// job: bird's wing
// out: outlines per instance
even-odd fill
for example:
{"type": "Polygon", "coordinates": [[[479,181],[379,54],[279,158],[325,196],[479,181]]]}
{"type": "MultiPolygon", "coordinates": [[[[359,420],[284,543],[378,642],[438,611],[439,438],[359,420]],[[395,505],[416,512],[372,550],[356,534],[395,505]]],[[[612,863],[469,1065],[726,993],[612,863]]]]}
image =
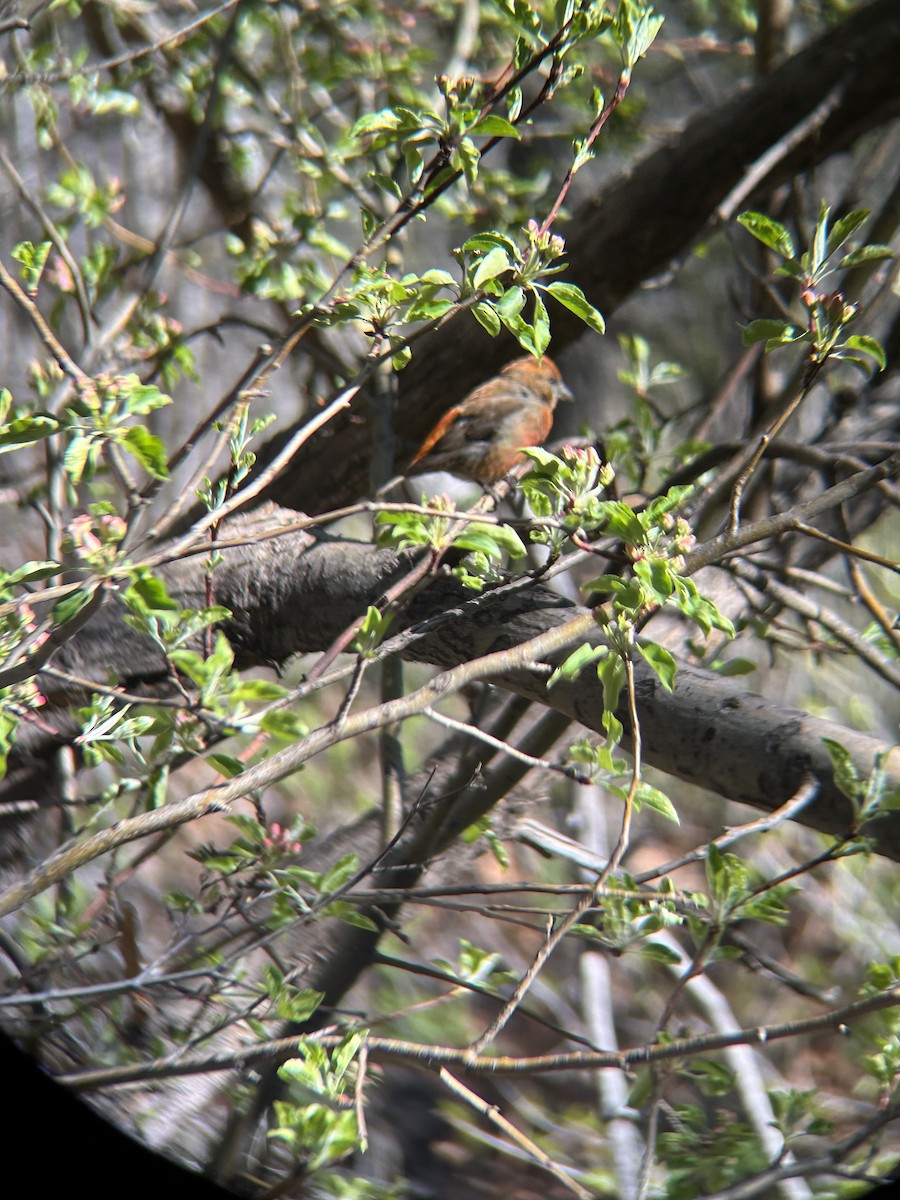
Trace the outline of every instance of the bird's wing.
{"type": "Polygon", "coordinates": [[[423,459],[443,437],[447,431],[455,423],[460,412],[460,406],[454,406],[441,418],[426,437],[412,461],[411,465],[423,459]]]}
{"type": "MultiPolygon", "coordinates": [[[[427,436],[410,465],[420,461],[436,447],[440,450],[439,443],[452,430],[452,440],[457,445],[481,441],[488,442],[492,440],[505,417],[519,415],[523,406],[523,397],[516,388],[516,394],[492,395],[490,399],[490,408],[488,412],[479,405],[469,403],[476,398],[475,394],[461,405],[455,406],[444,415],[427,436]]],[[[533,403],[534,397],[529,391],[528,397],[533,403]]]]}

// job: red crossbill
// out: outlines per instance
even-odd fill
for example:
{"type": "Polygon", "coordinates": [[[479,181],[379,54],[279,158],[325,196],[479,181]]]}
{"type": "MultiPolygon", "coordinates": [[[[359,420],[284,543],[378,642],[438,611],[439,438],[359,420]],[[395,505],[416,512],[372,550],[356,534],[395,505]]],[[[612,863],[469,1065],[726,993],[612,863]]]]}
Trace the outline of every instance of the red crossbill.
{"type": "Polygon", "coordinates": [[[489,487],[504,477],[525,458],[521,449],[543,443],[551,428],[557,400],[573,398],[555,365],[547,356],[539,361],[527,354],[507,364],[498,375],[476,388],[444,415],[427,436],[407,469],[406,475],[444,471],[489,487]]]}

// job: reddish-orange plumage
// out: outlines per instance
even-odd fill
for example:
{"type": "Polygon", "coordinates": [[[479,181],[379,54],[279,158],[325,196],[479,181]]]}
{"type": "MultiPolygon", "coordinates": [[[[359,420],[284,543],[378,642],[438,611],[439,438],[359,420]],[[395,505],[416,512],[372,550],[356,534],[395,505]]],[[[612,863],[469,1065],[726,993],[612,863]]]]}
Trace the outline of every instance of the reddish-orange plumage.
{"type": "Polygon", "coordinates": [[[449,410],[428,434],[407,470],[408,475],[442,470],[475,481],[486,487],[500,480],[523,459],[522,448],[538,445],[545,440],[551,428],[555,406],[559,399],[572,399],[555,363],[545,357],[540,361],[526,355],[506,365],[498,375],[475,389],[458,405],[449,410]]]}

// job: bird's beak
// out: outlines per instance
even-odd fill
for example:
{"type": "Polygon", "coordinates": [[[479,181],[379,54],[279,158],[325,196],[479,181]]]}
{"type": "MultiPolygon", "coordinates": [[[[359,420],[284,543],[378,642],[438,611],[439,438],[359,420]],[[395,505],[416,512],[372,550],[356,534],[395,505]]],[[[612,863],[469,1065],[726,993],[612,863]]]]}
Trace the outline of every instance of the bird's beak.
{"type": "Polygon", "coordinates": [[[555,384],[555,397],[557,401],[563,400],[572,401],[575,399],[574,395],[564,382],[560,381],[555,384]]]}

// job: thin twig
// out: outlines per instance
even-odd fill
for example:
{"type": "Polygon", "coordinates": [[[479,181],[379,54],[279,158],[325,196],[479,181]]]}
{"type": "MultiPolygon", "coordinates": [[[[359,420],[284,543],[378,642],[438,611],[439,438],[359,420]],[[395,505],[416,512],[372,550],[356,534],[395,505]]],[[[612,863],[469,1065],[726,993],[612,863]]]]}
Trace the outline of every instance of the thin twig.
{"type": "Polygon", "coordinates": [[[740,180],[716,208],[714,220],[716,224],[726,224],[730,222],[739,208],[747,198],[794,149],[819,129],[839,106],[843,97],[845,86],[843,82],[835,86],[813,111],[773,144],[753,163],[745,170],[740,180]]]}
{"type": "Polygon", "coordinates": [[[439,1073],[440,1079],[451,1092],[458,1096],[510,1138],[535,1161],[554,1176],[570,1191],[582,1200],[592,1200],[593,1194],[583,1187],[555,1162],[530,1139],[520,1131],[501,1113],[496,1105],[489,1104],[463,1084],[443,1066],[439,1073]]]}
{"type": "Polygon", "coordinates": [[[448,729],[463,733],[533,768],[554,772],[581,784],[587,784],[591,781],[579,767],[549,761],[526,754],[507,742],[497,738],[473,725],[442,714],[430,707],[422,713],[435,723],[448,729]]]}
{"type": "Polygon", "coordinates": [[[79,389],[90,383],[89,377],[77,364],[50,328],[36,304],[9,272],[0,259],[0,285],[6,290],[13,300],[26,314],[34,326],[41,341],[61,370],[79,389]]]}
{"type": "MultiPolygon", "coordinates": [[[[707,1053],[736,1045],[762,1045],[775,1041],[827,1032],[846,1035],[851,1024],[873,1013],[900,1006],[900,983],[873,995],[813,1017],[771,1025],[759,1025],[721,1032],[672,1039],[662,1044],[644,1045],[621,1051],[576,1051],[559,1054],[526,1056],[472,1056],[469,1050],[376,1037],[366,1038],[371,1057],[396,1058],[435,1068],[446,1063],[489,1075],[552,1073],[580,1069],[625,1069],[707,1053]]],[[[296,1051],[300,1038],[296,1035],[237,1049],[225,1054],[172,1062],[170,1057],[60,1075],[59,1082],[77,1092],[145,1080],[241,1069],[296,1051]]],[[[344,1043],[347,1033],[316,1032],[304,1035],[304,1040],[313,1040],[325,1047],[336,1047],[344,1043]]]]}

